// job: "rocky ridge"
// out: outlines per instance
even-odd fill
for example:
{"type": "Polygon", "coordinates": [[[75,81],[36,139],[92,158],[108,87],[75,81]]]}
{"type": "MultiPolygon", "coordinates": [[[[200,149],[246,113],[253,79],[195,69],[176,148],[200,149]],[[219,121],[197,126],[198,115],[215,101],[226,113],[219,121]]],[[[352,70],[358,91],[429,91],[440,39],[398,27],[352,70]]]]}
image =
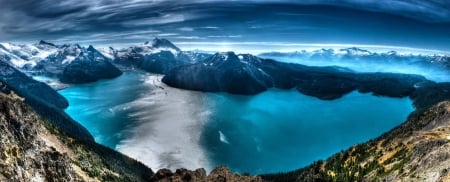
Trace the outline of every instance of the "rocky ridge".
{"type": "Polygon", "coordinates": [[[0,149],[0,181],[148,181],[153,174],[151,170],[142,164],[119,153],[95,143],[92,141],[85,141],[69,136],[63,131],[37,114],[33,109],[22,102],[23,99],[13,93],[9,94],[0,93],[0,132],[1,136],[0,149]]]}
{"type": "Polygon", "coordinates": [[[13,92],[25,99],[24,102],[34,108],[39,114],[47,119],[55,125],[59,127],[69,134],[80,139],[93,141],[92,135],[83,127],[78,123],[70,118],[63,110],[68,107],[69,104],[67,100],[49,86],[44,83],[34,80],[8,64],[0,60],[0,92],[8,94],[13,92]]]}
{"type": "Polygon", "coordinates": [[[185,169],[177,169],[174,173],[167,169],[161,169],[152,177],[152,181],[159,182],[262,182],[263,180],[258,176],[254,176],[234,174],[226,167],[218,167],[212,171],[209,175],[206,175],[205,169],[201,168],[197,169],[193,171],[185,169]]]}

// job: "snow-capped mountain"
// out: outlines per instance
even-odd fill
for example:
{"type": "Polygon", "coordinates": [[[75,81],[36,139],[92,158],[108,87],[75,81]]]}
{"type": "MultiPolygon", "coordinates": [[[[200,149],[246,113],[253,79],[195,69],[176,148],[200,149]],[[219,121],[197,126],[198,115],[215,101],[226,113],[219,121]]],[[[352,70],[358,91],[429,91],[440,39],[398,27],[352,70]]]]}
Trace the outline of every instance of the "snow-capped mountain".
{"type": "Polygon", "coordinates": [[[9,43],[0,43],[0,60],[30,75],[48,77],[54,80],[59,78],[62,82],[76,83],[81,82],[94,81],[101,78],[109,78],[120,75],[121,72],[117,70],[116,66],[123,70],[141,69],[150,72],[163,74],[176,67],[192,63],[206,59],[210,54],[195,52],[183,51],[168,40],[156,38],[152,41],[122,49],[106,48],[96,49],[92,46],[86,49],[77,44],[71,44],[57,45],[49,42],[41,41],[37,44],[31,44],[21,45],[9,43]],[[102,69],[109,70],[111,74],[106,74],[102,69]],[[77,68],[85,68],[84,72],[77,68]],[[89,66],[95,66],[90,70],[89,66]],[[77,75],[82,77],[77,79],[77,75]],[[93,71],[90,73],[85,71],[93,71]]]}
{"type": "Polygon", "coordinates": [[[399,53],[397,51],[379,52],[372,52],[361,48],[351,47],[352,48],[334,49],[321,49],[312,51],[308,51],[284,52],[270,52],[257,55],[261,57],[274,58],[300,58],[306,60],[325,61],[336,62],[369,61],[375,61],[380,63],[387,62],[399,62],[403,63],[426,62],[436,62],[447,63],[446,66],[450,65],[449,63],[450,57],[449,55],[442,55],[438,54],[434,55],[428,54],[422,54],[418,55],[399,53]]]}
{"type": "Polygon", "coordinates": [[[450,75],[448,70],[450,70],[450,55],[418,55],[399,53],[395,51],[381,52],[372,52],[368,50],[352,47],[354,48],[336,49],[322,49],[313,51],[281,52],[273,52],[260,54],[259,57],[273,59],[284,62],[302,64],[312,66],[323,66],[334,65],[348,68],[360,72],[389,72],[411,74],[419,74],[424,76],[431,80],[439,82],[445,82],[450,80],[450,75]]]}
{"type": "MultiPolygon", "coordinates": [[[[172,49],[176,51],[176,52],[180,52],[182,50],[173,44],[173,43],[166,39],[162,39],[156,38],[154,39],[153,40],[151,46],[156,49],[172,49]]],[[[145,43],[148,44],[148,42],[145,43]]]]}
{"type": "Polygon", "coordinates": [[[127,48],[116,50],[112,48],[108,50],[103,50],[104,53],[114,57],[114,63],[120,65],[119,67],[123,68],[142,69],[150,72],[155,73],[163,74],[178,66],[190,64],[195,62],[204,60],[211,55],[203,53],[197,52],[192,52],[182,51],[167,39],[163,39],[155,38],[152,43],[146,42],[144,44],[132,46],[127,48]]]}
{"type": "Polygon", "coordinates": [[[132,46],[127,48],[115,50],[114,48],[110,47],[110,50],[105,50],[104,52],[112,56],[117,57],[126,57],[133,56],[133,54],[142,55],[142,56],[159,53],[163,51],[171,52],[174,56],[181,52],[181,49],[177,47],[167,39],[162,39],[156,38],[151,42],[153,43],[146,42],[142,44],[132,46]]]}
{"type": "Polygon", "coordinates": [[[96,81],[100,79],[114,78],[122,74],[120,70],[110,63],[111,59],[110,59],[99,52],[92,46],[90,46],[86,49],[82,49],[81,53],[72,61],[66,66],[65,66],[63,71],[60,77],[61,81],[71,83],[83,83],[96,81]]]}
{"type": "Polygon", "coordinates": [[[63,82],[70,83],[78,83],[95,81],[99,79],[116,77],[121,74],[121,71],[111,64],[112,59],[104,55],[91,46],[87,49],[77,44],[56,45],[45,41],[40,41],[38,44],[18,45],[7,43],[0,44],[0,59],[12,66],[30,75],[39,76],[45,76],[54,79],[58,79],[63,82]]]}
{"type": "Polygon", "coordinates": [[[188,65],[178,67],[173,69],[166,74],[162,81],[170,86],[192,90],[219,92],[227,92],[237,94],[254,94],[259,93],[273,87],[281,89],[290,89],[295,88],[301,93],[317,97],[321,99],[335,99],[353,91],[357,90],[364,93],[371,92],[377,95],[396,97],[402,97],[407,96],[414,92],[418,84],[426,85],[431,83],[421,76],[415,75],[388,73],[358,73],[347,69],[334,66],[322,67],[315,67],[298,64],[278,62],[274,60],[261,58],[247,54],[236,55],[234,52],[226,52],[222,53],[217,53],[204,61],[188,65]]]}
{"type": "Polygon", "coordinates": [[[193,90],[210,91],[224,91],[232,93],[247,94],[253,94],[261,92],[273,86],[272,78],[262,70],[253,64],[259,61],[250,55],[237,55],[233,52],[223,52],[221,53],[217,53],[210,57],[204,61],[176,68],[171,71],[163,78],[163,82],[171,86],[193,90]]]}
{"type": "Polygon", "coordinates": [[[72,61],[82,52],[82,48],[77,44],[57,45],[43,41],[41,41],[37,44],[18,45],[10,43],[0,43],[0,58],[11,65],[23,71],[39,75],[43,74],[44,75],[53,76],[57,74],[62,70],[64,66],[69,64],[72,61]]]}
{"type": "Polygon", "coordinates": [[[35,75],[44,75],[52,77],[56,76],[60,74],[64,68],[64,67],[68,65],[78,57],[81,53],[86,51],[83,48],[77,44],[66,44],[68,45],[54,46],[58,49],[57,50],[56,52],[42,59],[33,67],[25,69],[25,70],[30,72],[35,75]]]}
{"type": "Polygon", "coordinates": [[[58,48],[54,46],[46,44],[40,44],[22,45],[18,45],[10,43],[0,43],[0,57],[11,65],[17,68],[32,67],[36,66],[38,62],[57,52],[58,48]]]}

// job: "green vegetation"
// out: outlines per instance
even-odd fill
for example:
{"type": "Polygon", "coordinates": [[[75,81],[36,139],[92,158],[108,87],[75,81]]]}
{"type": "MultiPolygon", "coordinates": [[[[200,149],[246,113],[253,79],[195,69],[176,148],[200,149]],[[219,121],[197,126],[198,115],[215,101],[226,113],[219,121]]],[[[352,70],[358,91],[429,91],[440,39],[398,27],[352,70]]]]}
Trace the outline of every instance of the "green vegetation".
{"type": "Polygon", "coordinates": [[[89,177],[95,178],[101,181],[140,181],[144,179],[149,179],[153,174],[151,170],[141,163],[108,148],[100,145],[91,141],[79,140],[70,137],[60,129],[56,127],[49,121],[44,119],[40,119],[45,127],[53,134],[57,136],[63,143],[71,149],[76,156],[76,158],[71,160],[74,164],[78,166],[89,175],[89,177]],[[133,176],[137,174],[139,176],[133,176]]]}
{"type": "MultiPolygon", "coordinates": [[[[0,159],[4,161],[12,161],[13,163],[22,163],[22,161],[27,159],[20,159],[25,156],[26,150],[33,148],[37,155],[42,156],[42,159],[38,158],[35,160],[42,160],[43,165],[50,168],[66,167],[69,169],[70,165],[77,166],[88,176],[96,179],[100,181],[149,181],[153,174],[152,170],[141,163],[118,152],[98,144],[91,140],[78,139],[67,133],[48,119],[38,115],[33,108],[23,103],[21,99],[15,98],[9,94],[2,94],[0,91],[0,116],[4,116],[1,130],[9,136],[4,144],[2,152],[0,154],[0,159]],[[48,148],[42,146],[42,140],[38,135],[48,138],[53,138],[53,136],[45,136],[50,134],[54,135],[58,141],[62,146],[48,146],[48,148]],[[19,127],[20,130],[14,129],[19,127]]],[[[0,179],[12,177],[13,168],[9,169],[7,163],[4,164],[0,163],[0,169],[8,168],[7,171],[0,171],[0,179]]],[[[44,175],[50,180],[58,175],[64,175],[64,172],[53,171],[44,175]]],[[[76,174],[81,180],[80,174],[76,174]]],[[[60,171],[71,171],[66,169],[60,171]]],[[[22,164],[17,165],[22,166],[22,164]]]]}

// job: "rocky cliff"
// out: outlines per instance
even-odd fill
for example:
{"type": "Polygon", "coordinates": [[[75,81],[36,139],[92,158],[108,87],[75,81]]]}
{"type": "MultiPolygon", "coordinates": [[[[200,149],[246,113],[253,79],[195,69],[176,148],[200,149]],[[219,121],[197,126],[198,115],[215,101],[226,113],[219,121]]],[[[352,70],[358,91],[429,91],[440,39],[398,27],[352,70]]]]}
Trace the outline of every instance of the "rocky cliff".
{"type": "Polygon", "coordinates": [[[24,98],[24,102],[34,108],[39,114],[47,119],[55,125],[59,127],[72,136],[74,136],[80,139],[93,141],[93,138],[87,130],[78,123],[70,118],[63,110],[69,105],[68,101],[49,86],[44,83],[36,81],[26,75],[8,64],[0,60],[0,92],[8,94],[8,93],[13,92],[24,98]]]}
{"type": "Polygon", "coordinates": [[[268,175],[263,175],[263,179],[270,181],[381,181],[450,181],[450,101],[443,101],[423,111],[417,111],[411,115],[406,122],[389,132],[383,135],[378,138],[362,144],[355,145],[347,150],[336,154],[324,161],[318,161],[307,167],[293,172],[268,175]]]}
{"type": "Polygon", "coordinates": [[[211,171],[210,175],[206,175],[205,169],[201,168],[194,171],[189,170],[185,169],[177,169],[174,173],[167,169],[161,169],[152,177],[151,181],[158,182],[262,182],[263,180],[258,176],[242,175],[238,174],[234,174],[226,167],[219,167],[211,171]]]}
{"type": "Polygon", "coordinates": [[[82,141],[69,136],[63,131],[37,114],[32,108],[22,102],[23,99],[14,94],[8,94],[0,93],[0,170],[0,181],[148,181],[153,174],[151,170],[142,164],[119,153],[90,141],[82,141]]]}

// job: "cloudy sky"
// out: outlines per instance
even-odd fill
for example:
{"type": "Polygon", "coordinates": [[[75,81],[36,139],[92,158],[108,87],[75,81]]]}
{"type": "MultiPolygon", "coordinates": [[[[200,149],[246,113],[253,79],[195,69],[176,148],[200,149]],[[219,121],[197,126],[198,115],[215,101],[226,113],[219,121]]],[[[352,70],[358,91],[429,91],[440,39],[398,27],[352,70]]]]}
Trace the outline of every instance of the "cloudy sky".
{"type": "Polygon", "coordinates": [[[188,1],[172,0],[45,0],[29,0],[25,1],[9,0],[0,0],[0,42],[36,42],[42,39],[58,43],[75,43],[99,45],[140,43],[157,37],[166,38],[180,45],[202,46],[206,45],[241,44],[254,45],[265,44],[269,45],[322,44],[367,44],[402,46],[450,51],[450,0],[342,0],[338,1],[328,0],[255,0],[251,1],[193,0],[188,1]]]}

